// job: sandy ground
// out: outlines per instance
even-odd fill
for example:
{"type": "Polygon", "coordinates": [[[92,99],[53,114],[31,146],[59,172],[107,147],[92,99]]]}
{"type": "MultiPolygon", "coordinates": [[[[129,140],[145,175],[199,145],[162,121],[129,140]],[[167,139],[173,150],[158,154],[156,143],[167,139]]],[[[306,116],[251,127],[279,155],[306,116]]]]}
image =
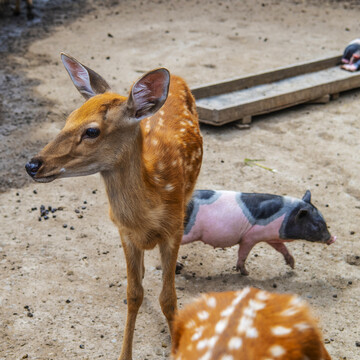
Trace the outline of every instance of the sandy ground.
{"type": "MultiPolygon", "coordinates": [[[[59,180],[49,184],[34,184],[24,171],[24,163],[61,130],[67,114],[83,102],[71,83],[59,60],[60,51],[67,52],[102,74],[118,92],[126,94],[132,82],[143,72],[162,65],[184,78],[193,86],[341,53],[347,42],[358,36],[360,7],[354,2],[249,0],[241,1],[97,1],[35,1],[35,20],[26,21],[25,10],[19,18],[12,17],[10,8],[5,8],[0,18],[0,190],[0,359],[116,359],[120,351],[126,311],[126,282],[125,261],[116,229],[109,219],[107,201],[100,176],[59,180]],[[40,205],[59,209],[46,220],[38,221],[40,205]]],[[[198,243],[182,247],[179,258],[186,266],[176,280],[180,308],[201,292],[237,289],[250,285],[273,291],[298,293],[311,304],[323,330],[326,346],[334,359],[360,359],[360,323],[359,309],[360,301],[360,227],[359,132],[360,92],[356,89],[325,105],[306,105],[256,118],[250,130],[240,131],[231,124],[221,128],[202,126],[204,141],[204,160],[197,188],[265,192],[301,197],[307,188],[311,190],[314,204],[322,211],[337,242],[329,247],[299,241],[288,244],[296,260],[295,271],[286,266],[280,254],[265,244],[256,246],[246,262],[251,276],[241,277],[235,270],[237,248],[217,249],[198,243]],[[244,158],[264,159],[263,164],[278,171],[274,173],[244,164],[244,158]]],[[[145,297],[137,322],[134,344],[134,359],[164,359],[170,354],[170,341],[167,327],[158,303],[161,281],[158,250],[146,254],[145,297]]]]}

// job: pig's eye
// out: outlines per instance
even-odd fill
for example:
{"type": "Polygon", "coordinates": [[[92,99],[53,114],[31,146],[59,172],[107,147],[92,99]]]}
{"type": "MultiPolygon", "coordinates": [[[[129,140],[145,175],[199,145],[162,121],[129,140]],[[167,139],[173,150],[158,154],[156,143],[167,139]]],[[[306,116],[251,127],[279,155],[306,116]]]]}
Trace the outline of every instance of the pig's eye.
{"type": "Polygon", "coordinates": [[[85,132],[83,136],[83,138],[95,138],[99,136],[100,132],[101,131],[97,128],[88,128],[85,132]]]}

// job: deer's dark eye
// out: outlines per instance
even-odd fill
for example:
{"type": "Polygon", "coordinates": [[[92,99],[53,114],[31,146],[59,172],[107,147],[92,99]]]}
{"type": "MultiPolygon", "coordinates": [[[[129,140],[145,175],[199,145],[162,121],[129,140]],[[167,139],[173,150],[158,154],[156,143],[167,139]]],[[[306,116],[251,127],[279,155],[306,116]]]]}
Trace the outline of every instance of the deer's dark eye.
{"type": "Polygon", "coordinates": [[[89,128],[85,131],[84,136],[86,138],[95,138],[99,136],[100,132],[101,131],[97,128],[89,128]]]}

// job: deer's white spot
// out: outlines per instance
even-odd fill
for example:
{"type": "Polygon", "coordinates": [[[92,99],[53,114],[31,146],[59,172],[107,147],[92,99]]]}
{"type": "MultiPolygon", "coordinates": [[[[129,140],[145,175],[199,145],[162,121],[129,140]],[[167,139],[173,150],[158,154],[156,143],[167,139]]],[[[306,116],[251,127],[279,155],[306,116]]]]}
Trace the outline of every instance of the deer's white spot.
{"type": "Polygon", "coordinates": [[[180,132],[185,132],[186,130],[187,129],[184,128],[180,129],[180,132]]]}
{"type": "Polygon", "coordinates": [[[209,339],[202,339],[204,340],[199,341],[197,345],[197,348],[198,350],[202,350],[206,347],[208,347],[209,339]]]}
{"type": "MultiPolygon", "coordinates": [[[[164,114],[164,110],[160,110],[159,113],[159,115],[163,116],[164,114]]],[[[170,96],[170,93],[169,94],[170,96]]]]}
{"type": "Polygon", "coordinates": [[[299,297],[292,297],[289,303],[290,305],[295,306],[303,306],[304,303],[303,302],[299,297]]]}
{"type": "Polygon", "coordinates": [[[227,319],[223,319],[219,320],[215,327],[215,331],[217,334],[221,334],[225,329],[228,323],[228,319],[226,318],[227,319]]]}
{"type": "Polygon", "coordinates": [[[197,315],[200,320],[205,320],[209,318],[209,313],[206,311],[202,311],[197,314],[197,315]]]}
{"type": "Polygon", "coordinates": [[[282,316],[292,316],[296,314],[297,312],[298,314],[299,309],[298,309],[294,307],[289,307],[291,308],[286,309],[283,311],[281,313],[282,316]]]}
{"type": "Polygon", "coordinates": [[[233,356],[231,355],[226,354],[222,356],[221,359],[222,360],[234,360],[233,356]]]}
{"type": "Polygon", "coordinates": [[[158,143],[158,140],[155,138],[153,140],[152,138],[152,143],[155,147],[158,143]]]}
{"type": "Polygon", "coordinates": [[[194,320],[190,320],[185,326],[188,330],[189,329],[195,326],[196,324],[194,320]]]}
{"type": "Polygon", "coordinates": [[[256,295],[256,298],[261,301],[265,301],[269,299],[270,298],[270,294],[266,293],[268,292],[263,291],[259,291],[256,295]]]}
{"type": "Polygon", "coordinates": [[[215,308],[216,306],[216,302],[217,304],[215,297],[210,297],[206,299],[206,303],[208,307],[215,308]]]}
{"type": "Polygon", "coordinates": [[[229,340],[228,345],[228,349],[231,350],[235,350],[239,349],[242,345],[242,338],[238,337],[233,337],[229,340]]]}
{"type": "Polygon", "coordinates": [[[235,306],[243,300],[247,295],[250,291],[249,287],[235,293],[236,294],[235,298],[232,303],[233,306],[235,306]]]}
{"type": "Polygon", "coordinates": [[[243,333],[244,332],[248,329],[252,327],[253,323],[253,320],[250,318],[246,316],[244,316],[240,319],[239,324],[237,330],[239,333],[243,333]]]}
{"type": "Polygon", "coordinates": [[[210,360],[212,355],[212,353],[210,350],[208,351],[200,358],[198,359],[201,360],[210,360]]]}
{"type": "Polygon", "coordinates": [[[218,339],[218,336],[213,336],[213,337],[209,339],[208,346],[211,348],[213,348],[215,345],[218,339]]]}
{"type": "Polygon", "coordinates": [[[244,309],[244,313],[243,311],[244,315],[245,315],[249,317],[255,317],[256,315],[256,311],[253,309],[249,307],[247,307],[244,309]]]}
{"type": "Polygon", "coordinates": [[[272,331],[273,335],[279,336],[286,335],[290,333],[291,333],[292,329],[291,328],[287,328],[282,326],[276,326],[271,328],[271,333],[272,331]]]}
{"type": "Polygon", "coordinates": [[[246,337],[249,338],[257,338],[258,336],[258,332],[256,328],[252,327],[246,330],[246,337]]]}
{"type": "Polygon", "coordinates": [[[194,333],[192,337],[191,338],[192,341],[196,341],[200,339],[203,333],[204,327],[202,326],[198,328],[196,328],[194,333]]]}
{"type": "Polygon", "coordinates": [[[230,306],[228,307],[224,310],[222,311],[220,315],[223,317],[225,317],[229,316],[234,312],[235,308],[234,306],[230,306]]]}
{"type": "Polygon", "coordinates": [[[286,353],[285,349],[282,346],[278,345],[273,345],[270,349],[271,354],[275,357],[279,357],[286,353]]]}
{"type": "Polygon", "coordinates": [[[308,324],[304,322],[300,323],[298,323],[293,326],[300,331],[304,331],[310,328],[311,326],[308,324]]]}
{"type": "Polygon", "coordinates": [[[249,305],[254,311],[258,311],[262,309],[266,306],[264,303],[251,299],[249,301],[249,305]]]}
{"type": "Polygon", "coordinates": [[[170,184],[167,184],[164,189],[167,191],[172,191],[174,188],[174,186],[170,184]]]}

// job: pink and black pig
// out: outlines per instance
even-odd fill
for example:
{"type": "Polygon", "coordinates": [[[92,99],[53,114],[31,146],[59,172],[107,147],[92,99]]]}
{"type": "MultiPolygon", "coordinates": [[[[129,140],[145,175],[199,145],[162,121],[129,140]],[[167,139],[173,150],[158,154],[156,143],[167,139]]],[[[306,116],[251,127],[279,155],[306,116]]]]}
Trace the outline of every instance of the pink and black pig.
{"type": "Polygon", "coordinates": [[[247,193],[228,191],[196,190],[187,206],[184,227],[184,233],[181,244],[186,244],[196,241],[201,241],[214,247],[224,248],[239,245],[238,258],[236,268],[243,275],[248,275],[245,265],[246,258],[253,247],[260,242],[266,242],[283,255],[287,264],[294,268],[295,261],[284,243],[300,239],[329,245],[335,241],[336,237],[330,235],[325,221],[321,213],[311,202],[311,194],[308,189],[302,199],[278,195],[255,193],[247,193]]]}
{"type": "Polygon", "coordinates": [[[356,39],[352,41],[351,41],[345,49],[342,57],[341,61],[343,64],[341,67],[346,70],[351,71],[356,71],[360,69],[360,39],[356,39]]]}

